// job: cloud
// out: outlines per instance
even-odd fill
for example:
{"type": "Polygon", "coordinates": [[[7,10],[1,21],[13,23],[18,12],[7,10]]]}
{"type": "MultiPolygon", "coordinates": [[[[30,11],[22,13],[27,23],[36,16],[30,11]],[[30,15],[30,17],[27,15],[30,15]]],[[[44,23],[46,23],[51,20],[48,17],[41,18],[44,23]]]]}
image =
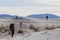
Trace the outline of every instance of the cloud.
{"type": "Polygon", "coordinates": [[[21,16],[25,16],[33,14],[39,14],[44,13],[42,14],[47,13],[55,14],[60,16],[59,12],[60,14],[59,8],[60,10],[60,1],[58,0],[0,0],[0,15],[1,13],[6,14],[17,15],[21,16]]]}
{"type": "Polygon", "coordinates": [[[16,7],[33,7],[46,6],[60,6],[60,0],[0,0],[0,6],[3,7],[1,6],[6,7],[11,7],[9,6],[16,7]]]}
{"type": "Polygon", "coordinates": [[[0,7],[0,15],[1,13],[6,14],[17,15],[21,16],[25,16],[33,14],[41,14],[48,13],[55,14],[59,16],[60,16],[59,12],[60,14],[59,8],[60,10],[60,7],[50,6],[46,6],[48,7],[0,7]]]}
{"type": "Polygon", "coordinates": [[[60,6],[60,0],[33,0],[33,2],[37,3],[41,3],[46,4],[52,6],[60,6]]]}
{"type": "Polygon", "coordinates": [[[11,7],[9,6],[18,7],[30,7],[41,6],[49,6],[47,4],[41,3],[36,3],[32,0],[0,0],[0,6],[3,7],[1,6],[6,7],[11,7]]]}

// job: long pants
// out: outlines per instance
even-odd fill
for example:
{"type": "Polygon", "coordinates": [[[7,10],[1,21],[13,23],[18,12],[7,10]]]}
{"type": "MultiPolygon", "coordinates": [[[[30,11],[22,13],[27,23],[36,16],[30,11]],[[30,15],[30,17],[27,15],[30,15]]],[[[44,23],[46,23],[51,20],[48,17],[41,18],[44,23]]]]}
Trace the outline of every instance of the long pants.
{"type": "Polygon", "coordinates": [[[11,30],[11,36],[12,38],[14,34],[14,30],[11,30]]]}

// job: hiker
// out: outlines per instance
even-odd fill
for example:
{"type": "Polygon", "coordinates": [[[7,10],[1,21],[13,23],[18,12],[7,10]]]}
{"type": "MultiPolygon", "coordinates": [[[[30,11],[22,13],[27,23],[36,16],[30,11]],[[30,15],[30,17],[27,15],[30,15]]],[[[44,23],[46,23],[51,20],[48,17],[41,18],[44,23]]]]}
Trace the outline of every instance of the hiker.
{"type": "Polygon", "coordinates": [[[22,22],[20,22],[20,29],[22,26],[22,22]]]}
{"type": "Polygon", "coordinates": [[[48,16],[46,16],[46,20],[48,20],[48,16]]]}
{"type": "Polygon", "coordinates": [[[9,27],[11,32],[11,37],[13,37],[14,33],[14,29],[15,31],[14,27],[14,23],[12,23],[12,25],[11,23],[9,27]]]}
{"type": "Polygon", "coordinates": [[[18,16],[16,16],[16,19],[18,19],[18,16]]]}
{"type": "Polygon", "coordinates": [[[23,33],[23,30],[21,29],[22,25],[22,22],[20,22],[20,33],[23,33]]]}

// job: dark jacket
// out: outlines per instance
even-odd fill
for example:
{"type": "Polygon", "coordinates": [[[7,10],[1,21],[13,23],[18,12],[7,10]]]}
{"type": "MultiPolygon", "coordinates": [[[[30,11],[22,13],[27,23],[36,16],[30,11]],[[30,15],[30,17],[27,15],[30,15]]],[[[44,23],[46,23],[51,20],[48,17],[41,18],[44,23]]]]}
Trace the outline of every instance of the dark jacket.
{"type": "Polygon", "coordinates": [[[11,31],[14,31],[14,23],[13,23],[12,24],[11,23],[9,27],[11,31]]]}

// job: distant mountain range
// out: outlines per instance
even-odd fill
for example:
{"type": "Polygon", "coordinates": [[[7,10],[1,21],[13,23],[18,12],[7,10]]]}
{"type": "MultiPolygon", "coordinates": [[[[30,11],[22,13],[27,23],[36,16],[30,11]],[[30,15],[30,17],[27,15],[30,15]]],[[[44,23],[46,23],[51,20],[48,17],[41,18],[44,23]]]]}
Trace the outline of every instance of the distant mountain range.
{"type": "Polygon", "coordinates": [[[47,15],[49,19],[50,18],[60,18],[59,16],[52,14],[33,14],[35,15],[30,15],[26,17],[37,18],[45,18],[47,15]]]}
{"type": "MultiPolygon", "coordinates": [[[[35,15],[30,15],[25,18],[44,18],[47,16],[49,17],[47,18],[60,18],[60,17],[53,14],[33,14],[35,15]]],[[[19,16],[15,15],[11,15],[5,14],[0,14],[0,18],[16,18],[16,17],[20,18],[24,18],[24,17],[19,16]]]]}
{"type": "Polygon", "coordinates": [[[12,15],[4,14],[0,14],[0,18],[16,18],[16,17],[20,18],[20,17],[16,15],[12,15]]]}

